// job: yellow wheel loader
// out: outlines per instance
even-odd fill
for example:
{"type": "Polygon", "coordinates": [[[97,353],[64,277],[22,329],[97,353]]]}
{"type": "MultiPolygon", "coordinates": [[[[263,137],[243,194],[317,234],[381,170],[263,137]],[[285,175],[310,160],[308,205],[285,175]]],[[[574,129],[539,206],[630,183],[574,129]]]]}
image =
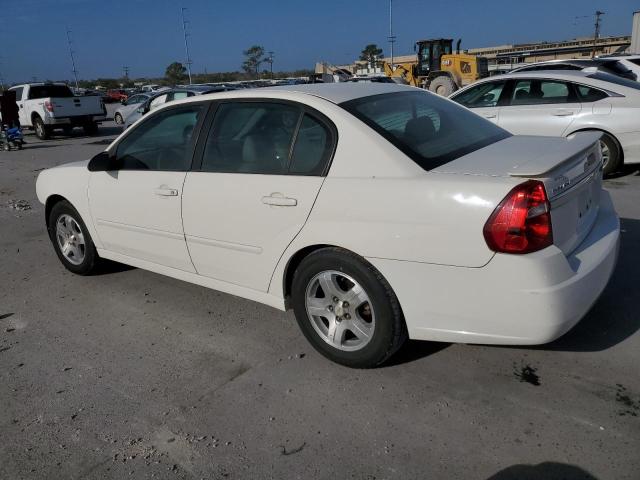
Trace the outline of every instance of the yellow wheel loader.
{"type": "Polygon", "coordinates": [[[415,62],[397,63],[392,66],[385,62],[383,66],[386,75],[390,77],[401,77],[411,85],[424,88],[443,96],[448,96],[456,90],[488,75],[488,66],[486,58],[467,54],[459,53],[460,41],[458,39],[456,53],[452,51],[453,39],[432,39],[417,41],[415,47],[417,57],[415,62]]]}

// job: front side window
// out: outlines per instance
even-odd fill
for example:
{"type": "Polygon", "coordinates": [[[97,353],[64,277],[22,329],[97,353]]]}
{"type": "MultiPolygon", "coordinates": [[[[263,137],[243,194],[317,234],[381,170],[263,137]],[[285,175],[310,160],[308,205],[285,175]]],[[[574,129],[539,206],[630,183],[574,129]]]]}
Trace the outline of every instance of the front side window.
{"type": "Polygon", "coordinates": [[[141,95],[134,95],[126,101],[127,106],[128,105],[134,105],[142,103],[146,100],[146,97],[145,97],[141,95]]]}
{"type": "Polygon", "coordinates": [[[438,96],[420,91],[414,91],[370,96],[342,103],[341,106],[368,125],[415,161],[422,169],[429,170],[441,166],[455,159],[511,136],[508,132],[466,109],[438,96]]]}
{"type": "Polygon", "coordinates": [[[451,99],[469,108],[473,108],[492,107],[497,106],[498,101],[503,90],[506,82],[502,81],[497,82],[488,82],[469,89],[455,96],[451,99]]]}
{"type": "Polygon", "coordinates": [[[120,143],[117,148],[116,156],[122,170],[187,171],[191,165],[193,142],[193,133],[204,108],[202,104],[197,104],[176,108],[172,108],[151,116],[130,132],[120,143]]]}
{"type": "Polygon", "coordinates": [[[297,106],[267,102],[222,103],[216,113],[212,128],[206,143],[203,157],[202,170],[214,172],[264,174],[287,174],[291,147],[301,112],[297,106]]]}
{"type": "Polygon", "coordinates": [[[568,83],[548,80],[528,79],[530,80],[520,80],[516,82],[510,104],[515,106],[520,105],[555,104],[571,103],[576,101],[568,83]]]}

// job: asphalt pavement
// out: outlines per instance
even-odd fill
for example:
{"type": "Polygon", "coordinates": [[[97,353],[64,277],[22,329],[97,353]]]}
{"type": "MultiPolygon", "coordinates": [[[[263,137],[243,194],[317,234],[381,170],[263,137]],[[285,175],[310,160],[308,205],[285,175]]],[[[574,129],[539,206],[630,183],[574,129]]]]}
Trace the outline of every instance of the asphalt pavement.
{"type": "Polygon", "coordinates": [[[298,329],[293,314],[138,269],[115,265],[99,275],[81,278],[66,271],[56,257],[45,232],[43,207],[37,202],[34,186],[39,170],[67,162],[86,159],[102,150],[121,129],[105,122],[98,137],[86,137],[79,128],[73,138],[55,137],[43,143],[30,134],[23,152],[0,152],[0,479],[121,479],[125,478],[244,479],[272,478],[277,479],[640,479],[640,172],[635,167],[606,182],[622,221],[622,243],[618,265],[610,285],[584,321],[558,341],[539,347],[506,347],[410,342],[388,366],[373,370],[353,370],[330,363],[309,346],[298,329]]]}

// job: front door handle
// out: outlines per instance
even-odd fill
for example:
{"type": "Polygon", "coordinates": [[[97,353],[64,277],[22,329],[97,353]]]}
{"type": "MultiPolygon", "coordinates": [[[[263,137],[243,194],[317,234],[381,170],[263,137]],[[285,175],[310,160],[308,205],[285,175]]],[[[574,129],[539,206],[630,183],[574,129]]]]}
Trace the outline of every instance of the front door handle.
{"type": "Polygon", "coordinates": [[[154,191],[155,195],[162,196],[178,196],[178,190],[169,188],[165,186],[161,186],[161,187],[155,189],[154,191]]]}
{"type": "Polygon", "coordinates": [[[273,193],[269,196],[262,197],[262,203],[267,205],[278,206],[297,206],[297,199],[293,198],[286,197],[280,193],[273,193]]]}
{"type": "Polygon", "coordinates": [[[575,113],[571,110],[558,110],[553,113],[554,116],[571,116],[575,113]]]}

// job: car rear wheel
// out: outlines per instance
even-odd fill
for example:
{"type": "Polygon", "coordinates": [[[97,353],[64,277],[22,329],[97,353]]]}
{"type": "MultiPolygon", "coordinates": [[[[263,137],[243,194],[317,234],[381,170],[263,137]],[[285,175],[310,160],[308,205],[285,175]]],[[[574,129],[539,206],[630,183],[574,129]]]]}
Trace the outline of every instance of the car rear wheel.
{"type": "Polygon", "coordinates": [[[93,122],[89,122],[89,123],[84,124],[83,128],[86,135],[91,136],[96,135],[98,132],[98,127],[97,123],[93,122]]]}
{"type": "Polygon", "coordinates": [[[609,134],[604,133],[600,141],[600,145],[603,159],[604,175],[607,176],[612,174],[618,171],[621,165],[621,154],[619,144],[609,134]]]}
{"type": "Polygon", "coordinates": [[[49,217],[49,235],[58,256],[65,268],[74,273],[82,275],[87,275],[94,271],[99,259],[97,252],[87,229],[79,214],[71,204],[66,201],[60,201],[52,207],[49,217]]]}
{"type": "Polygon", "coordinates": [[[431,81],[428,87],[429,91],[433,92],[441,96],[447,97],[451,94],[456,90],[456,86],[452,79],[448,76],[444,75],[440,75],[431,81]]]}
{"type": "Polygon", "coordinates": [[[49,138],[50,133],[48,128],[40,117],[36,116],[33,120],[33,126],[37,137],[42,140],[45,140],[49,138]]]}
{"type": "Polygon", "coordinates": [[[124,122],[122,115],[120,113],[116,113],[114,117],[114,120],[117,125],[122,125],[124,122]]]}
{"type": "Polygon", "coordinates": [[[303,333],[313,347],[330,360],[353,368],[370,368],[382,364],[398,350],[407,338],[406,327],[398,301],[390,286],[377,269],[360,257],[350,252],[337,248],[325,248],[316,251],[305,258],[295,272],[292,289],[292,300],[297,321],[303,333]]]}

